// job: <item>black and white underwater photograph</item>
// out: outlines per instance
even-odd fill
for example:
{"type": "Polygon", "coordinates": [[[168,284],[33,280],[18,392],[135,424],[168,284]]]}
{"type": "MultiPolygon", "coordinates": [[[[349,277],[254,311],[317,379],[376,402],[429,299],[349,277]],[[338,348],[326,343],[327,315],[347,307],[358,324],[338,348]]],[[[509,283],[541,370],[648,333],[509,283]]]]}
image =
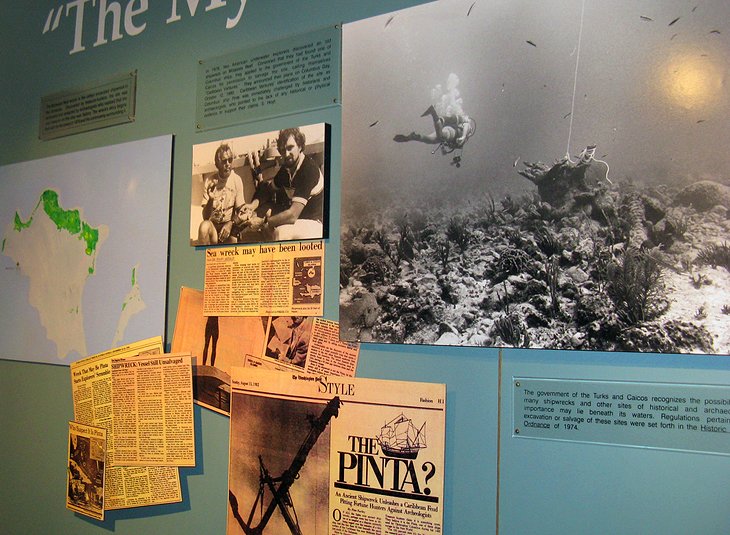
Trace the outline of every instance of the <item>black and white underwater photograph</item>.
{"type": "Polygon", "coordinates": [[[502,0],[442,0],[343,25],[343,105],[340,315],[341,338],[366,342],[708,354],[730,354],[730,79],[730,2],[723,0],[696,1],[502,0]]]}

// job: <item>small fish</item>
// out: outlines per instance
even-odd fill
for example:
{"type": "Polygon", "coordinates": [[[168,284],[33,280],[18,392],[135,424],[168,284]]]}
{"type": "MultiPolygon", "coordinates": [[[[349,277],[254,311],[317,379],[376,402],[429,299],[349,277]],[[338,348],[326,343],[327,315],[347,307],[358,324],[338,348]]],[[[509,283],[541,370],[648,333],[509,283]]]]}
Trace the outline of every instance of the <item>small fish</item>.
{"type": "Polygon", "coordinates": [[[376,120],[376,121],[370,124],[369,127],[370,128],[378,124],[379,120],[376,120]]]}
{"type": "Polygon", "coordinates": [[[526,43],[534,47],[537,47],[537,45],[533,42],[530,40],[526,40],[526,43]]]}
{"type": "Polygon", "coordinates": [[[703,119],[701,119],[697,121],[697,125],[698,124],[705,122],[705,120],[703,119]]]}
{"type": "Polygon", "coordinates": [[[396,15],[392,15],[386,22],[384,28],[387,28],[388,26],[393,20],[395,16],[396,15]]]}
{"type": "Polygon", "coordinates": [[[696,11],[694,10],[696,10],[698,6],[694,6],[691,11],[694,12],[696,11]]]}
{"type": "Polygon", "coordinates": [[[570,116],[572,112],[569,112],[563,116],[563,120],[564,119],[570,116]]]}
{"type": "Polygon", "coordinates": [[[668,24],[668,26],[672,26],[673,25],[678,21],[679,21],[681,17],[678,17],[674,19],[668,24]]]}
{"type": "Polygon", "coordinates": [[[643,21],[653,21],[653,19],[649,17],[641,15],[640,18],[643,21]]]}
{"type": "Polygon", "coordinates": [[[473,8],[476,3],[476,2],[477,1],[473,2],[469,8],[466,16],[468,17],[470,14],[473,8]]]}
{"type": "Polygon", "coordinates": [[[606,153],[600,156],[602,157],[599,158],[604,159],[607,155],[607,153],[606,153]]]}
{"type": "Polygon", "coordinates": [[[712,30],[708,33],[711,34],[718,34],[718,35],[722,33],[718,30],[712,30]]]}
{"type": "Polygon", "coordinates": [[[710,55],[706,54],[701,54],[700,57],[707,57],[710,55]]]}
{"type": "Polygon", "coordinates": [[[516,167],[520,159],[520,157],[518,156],[513,163],[513,168],[516,167]]]}
{"type": "Polygon", "coordinates": [[[674,33],[676,34],[674,34],[670,37],[670,41],[674,39],[678,34],[674,33]]]}

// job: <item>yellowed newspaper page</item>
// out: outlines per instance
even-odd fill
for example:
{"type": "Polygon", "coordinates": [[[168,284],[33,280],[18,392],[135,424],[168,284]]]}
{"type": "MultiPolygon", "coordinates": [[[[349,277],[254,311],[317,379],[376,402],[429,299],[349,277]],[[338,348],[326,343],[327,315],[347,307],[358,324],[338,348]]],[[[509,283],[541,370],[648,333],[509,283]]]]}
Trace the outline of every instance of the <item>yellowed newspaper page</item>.
{"type": "Polygon", "coordinates": [[[324,241],[319,241],[206,249],[203,315],[208,316],[254,316],[287,315],[322,316],[323,309],[324,241]]]}
{"type": "MultiPolygon", "coordinates": [[[[113,464],[114,453],[111,360],[116,357],[162,354],[163,350],[162,337],[154,337],[94,355],[70,364],[74,418],[76,422],[105,428],[107,432],[107,464],[113,464]]],[[[105,510],[110,510],[141,506],[180,502],[182,498],[178,468],[174,467],[108,467],[105,474],[104,503],[105,510]]]]}
{"type": "Polygon", "coordinates": [[[313,535],[350,535],[354,533],[378,533],[392,535],[440,534],[443,530],[445,421],[446,385],[335,376],[312,375],[301,372],[286,373],[258,368],[233,368],[232,375],[229,479],[228,534],[249,533],[307,533],[313,535]]]}
{"type": "Polygon", "coordinates": [[[296,371],[300,369],[290,364],[282,363],[276,360],[252,355],[246,355],[244,362],[244,367],[249,367],[288,372],[296,371]]]}
{"type": "Polygon", "coordinates": [[[67,488],[66,507],[70,510],[97,520],[104,520],[104,480],[106,453],[106,429],[70,421],[69,428],[67,478],[67,488]]]}
{"type": "Polygon", "coordinates": [[[187,354],[166,354],[140,357],[112,357],[112,402],[113,406],[114,466],[195,466],[195,445],[194,432],[191,355],[187,354]]]}
{"type": "Polygon", "coordinates": [[[227,416],[229,412],[230,386],[230,370],[232,366],[243,366],[245,355],[260,355],[264,346],[268,317],[223,317],[203,315],[203,290],[181,287],[171,349],[173,353],[190,353],[193,358],[193,374],[195,403],[227,416]]]}
{"type": "Polygon", "coordinates": [[[344,342],[339,339],[339,322],[322,318],[314,318],[311,342],[306,362],[305,370],[309,373],[346,376],[354,376],[358,361],[360,344],[355,342],[344,342]]]}

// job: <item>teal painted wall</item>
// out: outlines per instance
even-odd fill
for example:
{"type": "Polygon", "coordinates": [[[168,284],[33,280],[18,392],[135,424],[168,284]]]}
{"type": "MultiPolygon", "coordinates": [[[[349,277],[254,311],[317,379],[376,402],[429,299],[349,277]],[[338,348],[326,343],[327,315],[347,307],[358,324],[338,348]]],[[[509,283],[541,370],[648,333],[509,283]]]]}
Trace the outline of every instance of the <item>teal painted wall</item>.
{"type": "MultiPolygon", "coordinates": [[[[499,377],[508,385],[512,376],[730,383],[730,367],[724,358],[690,358],[510,350],[501,358],[495,349],[363,345],[358,372],[359,376],[447,383],[448,391],[444,525],[446,534],[495,533],[516,534],[535,533],[729,533],[730,463],[726,457],[618,447],[515,439],[511,434],[510,392],[505,388],[500,412],[499,377]]],[[[0,0],[1,130],[0,165],[171,133],[175,135],[172,194],[167,341],[172,338],[179,286],[203,287],[204,252],[188,246],[191,146],[196,143],[323,121],[332,124],[331,238],[327,242],[325,316],[337,318],[341,123],[339,107],[273,119],[202,133],[195,133],[196,61],[341,22],[347,22],[420,3],[402,0],[367,2],[356,0],[248,0],[242,20],[234,30],[224,31],[225,19],[236,7],[204,13],[202,0],[197,15],[166,26],[171,2],[155,1],[147,13],[148,27],[142,34],[92,48],[96,24],[86,26],[86,52],[70,55],[74,30],[67,17],[57,31],[41,35],[48,12],[61,2],[0,0]],[[138,70],[137,119],[133,123],[45,142],[37,139],[40,97],[134,69],[138,70]]],[[[67,427],[72,411],[69,373],[67,367],[0,361],[0,467],[0,532],[15,534],[81,534],[111,531],[121,534],[224,533],[227,503],[228,419],[196,406],[197,467],[181,470],[184,498],[181,504],[110,512],[102,523],[67,512],[64,505],[67,427]]]]}

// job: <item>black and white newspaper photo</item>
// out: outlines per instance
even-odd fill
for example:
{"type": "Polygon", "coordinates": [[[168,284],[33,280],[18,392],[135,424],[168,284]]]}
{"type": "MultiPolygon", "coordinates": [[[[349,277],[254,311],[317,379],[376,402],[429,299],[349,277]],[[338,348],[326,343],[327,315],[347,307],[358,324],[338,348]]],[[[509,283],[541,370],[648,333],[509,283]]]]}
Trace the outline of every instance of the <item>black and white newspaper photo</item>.
{"type": "Polygon", "coordinates": [[[314,318],[301,316],[278,316],[271,318],[267,340],[265,356],[303,369],[305,364],[312,333],[312,327],[314,318]]]}
{"type": "Polygon", "coordinates": [[[225,140],[218,140],[193,146],[193,159],[190,222],[190,244],[196,246],[244,243],[256,243],[327,238],[329,162],[329,124],[319,123],[288,128],[225,140]]]}
{"type": "Polygon", "coordinates": [[[172,352],[186,352],[192,354],[194,360],[193,373],[193,395],[196,403],[213,411],[228,415],[230,410],[230,373],[233,366],[244,366],[246,355],[262,356],[269,317],[247,317],[203,316],[203,290],[181,287],[172,345],[172,352]]]}
{"type": "Polygon", "coordinates": [[[442,533],[445,429],[445,385],[291,373],[248,368],[234,368],[232,375],[231,425],[230,434],[228,534],[295,534],[348,535],[356,533],[410,534],[414,535],[442,533]]]}
{"type": "Polygon", "coordinates": [[[206,250],[203,311],[206,316],[251,316],[290,315],[323,316],[324,241],[281,243],[267,245],[239,246],[206,250]]]}
{"type": "Polygon", "coordinates": [[[99,520],[104,520],[104,482],[106,451],[106,429],[70,421],[68,446],[69,450],[67,470],[67,488],[66,507],[75,512],[99,520]]]}
{"type": "Polygon", "coordinates": [[[730,354],[730,162],[725,143],[730,104],[726,83],[730,54],[730,41],[716,22],[730,19],[730,4],[724,0],[655,2],[563,0],[495,2],[441,0],[343,25],[340,325],[342,339],[384,343],[676,353],[730,354]]]}
{"type": "Polygon", "coordinates": [[[114,397],[112,378],[112,359],[117,358],[159,355],[163,353],[162,337],[158,336],[114,349],[71,363],[70,370],[74,416],[74,420],[78,423],[102,427],[107,430],[106,457],[106,468],[104,494],[104,509],[109,510],[182,502],[182,494],[178,467],[169,466],[114,466],[114,435],[113,431],[114,397]]]}
{"type": "Polygon", "coordinates": [[[285,365],[291,370],[302,370],[308,373],[348,376],[355,376],[359,354],[359,343],[346,342],[339,340],[339,322],[322,318],[298,316],[274,316],[269,319],[267,334],[267,342],[263,356],[285,365]]]}

